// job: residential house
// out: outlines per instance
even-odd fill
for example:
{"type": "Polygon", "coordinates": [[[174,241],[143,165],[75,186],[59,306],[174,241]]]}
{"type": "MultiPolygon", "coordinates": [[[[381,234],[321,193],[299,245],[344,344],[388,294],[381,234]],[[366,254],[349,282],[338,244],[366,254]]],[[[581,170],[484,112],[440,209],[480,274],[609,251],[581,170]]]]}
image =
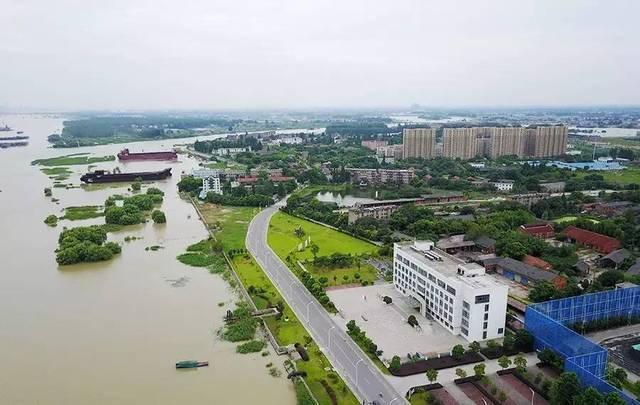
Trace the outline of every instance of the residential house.
{"type": "Polygon", "coordinates": [[[544,239],[549,238],[553,238],[555,234],[555,230],[550,224],[542,223],[538,223],[536,224],[530,224],[522,225],[518,228],[519,232],[535,237],[544,239]]]}
{"type": "Polygon", "coordinates": [[[579,228],[572,225],[564,229],[563,233],[566,237],[568,239],[573,242],[595,250],[601,253],[608,254],[622,247],[620,241],[614,238],[590,231],[579,228]]]}

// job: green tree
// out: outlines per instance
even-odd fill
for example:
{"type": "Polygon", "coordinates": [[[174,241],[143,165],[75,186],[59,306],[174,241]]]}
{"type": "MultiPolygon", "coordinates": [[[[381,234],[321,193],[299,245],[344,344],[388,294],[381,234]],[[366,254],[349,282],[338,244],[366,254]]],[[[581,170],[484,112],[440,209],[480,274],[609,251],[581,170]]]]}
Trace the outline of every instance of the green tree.
{"type": "Polygon", "coordinates": [[[499,345],[495,340],[491,339],[490,339],[486,341],[486,344],[487,348],[492,350],[497,348],[499,345]]]}
{"type": "Polygon", "coordinates": [[[512,334],[505,334],[503,341],[503,346],[505,350],[509,351],[513,349],[515,345],[516,341],[515,336],[512,334]]]}
{"type": "Polygon", "coordinates": [[[484,376],[486,367],[485,363],[479,363],[474,366],[474,372],[475,376],[480,377],[484,376]]]}
{"type": "Polygon", "coordinates": [[[505,354],[498,359],[498,364],[502,367],[500,368],[505,369],[509,367],[512,363],[512,362],[505,354]]]}
{"type": "Polygon", "coordinates": [[[626,402],[618,393],[614,392],[610,392],[605,396],[604,400],[604,404],[607,405],[626,405],[626,402]]]}
{"type": "Polygon", "coordinates": [[[551,405],[572,405],[574,397],[576,397],[581,391],[580,383],[575,373],[565,372],[560,375],[560,377],[554,381],[550,389],[551,405]]]}
{"type": "Polygon", "coordinates": [[[451,351],[451,354],[454,359],[459,360],[461,359],[465,352],[464,348],[462,345],[458,344],[453,347],[451,351]]]}
{"type": "Polygon", "coordinates": [[[614,270],[610,270],[604,272],[597,277],[597,281],[604,287],[612,287],[616,284],[624,281],[624,274],[620,271],[614,270]]]}
{"type": "Polygon", "coordinates": [[[134,191],[140,191],[141,189],[141,183],[139,182],[135,182],[131,184],[131,190],[134,191]]]}
{"type": "Polygon", "coordinates": [[[469,344],[469,351],[474,353],[478,353],[481,347],[479,343],[476,341],[474,341],[469,344]]]}
{"type": "Polygon", "coordinates": [[[428,369],[426,372],[426,376],[429,382],[432,383],[437,380],[438,375],[438,371],[434,369],[428,369]]]}
{"type": "Polygon", "coordinates": [[[177,185],[180,192],[185,192],[194,194],[198,192],[198,191],[202,186],[202,180],[192,176],[184,176],[177,185]]]}
{"type": "Polygon", "coordinates": [[[391,372],[395,372],[398,371],[401,365],[400,357],[398,356],[393,356],[393,357],[390,363],[389,369],[391,372]]]}
{"type": "Polygon", "coordinates": [[[604,405],[604,400],[603,395],[596,390],[596,389],[592,387],[588,387],[585,391],[575,397],[573,403],[575,405],[604,405]]]}
{"type": "Polygon", "coordinates": [[[312,242],[310,248],[313,255],[314,260],[318,259],[317,258],[317,255],[319,251],[320,250],[318,245],[317,244],[312,242]]]}
{"type": "Polygon", "coordinates": [[[166,223],[166,218],[165,213],[159,210],[154,210],[151,215],[152,220],[156,223],[160,224],[162,223],[166,223]]]}
{"type": "Polygon", "coordinates": [[[464,378],[467,377],[467,372],[464,370],[460,368],[458,368],[455,370],[455,374],[460,378],[464,378]]]}
{"type": "Polygon", "coordinates": [[[518,355],[520,356],[516,356],[513,360],[513,364],[515,365],[516,369],[519,373],[523,373],[526,372],[527,361],[525,357],[518,355]]]}
{"type": "Polygon", "coordinates": [[[533,288],[530,289],[528,297],[531,301],[536,302],[542,302],[547,301],[553,298],[557,291],[554,285],[549,282],[545,281],[540,281],[535,284],[533,288]]]}

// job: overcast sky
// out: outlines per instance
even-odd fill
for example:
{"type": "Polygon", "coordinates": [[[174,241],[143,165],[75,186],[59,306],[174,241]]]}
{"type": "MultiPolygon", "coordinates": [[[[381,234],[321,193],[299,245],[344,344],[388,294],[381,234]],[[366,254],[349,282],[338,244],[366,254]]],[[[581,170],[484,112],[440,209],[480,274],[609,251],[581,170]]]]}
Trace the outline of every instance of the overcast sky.
{"type": "Polygon", "coordinates": [[[358,107],[407,106],[415,102],[427,106],[491,106],[640,104],[640,0],[488,0],[484,1],[404,0],[286,0],[173,1],[151,0],[0,0],[0,106],[66,109],[188,109],[358,107]]]}

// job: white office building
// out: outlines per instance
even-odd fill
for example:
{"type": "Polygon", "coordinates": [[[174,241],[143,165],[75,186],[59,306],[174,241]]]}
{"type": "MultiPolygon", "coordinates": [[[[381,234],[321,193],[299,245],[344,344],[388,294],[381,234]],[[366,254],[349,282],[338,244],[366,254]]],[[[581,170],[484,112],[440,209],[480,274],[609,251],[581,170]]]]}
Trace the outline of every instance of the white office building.
{"type": "Polygon", "coordinates": [[[466,263],[436,248],[432,241],[414,241],[394,244],[393,282],[396,289],[403,294],[416,300],[422,314],[428,318],[432,318],[453,334],[460,335],[468,341],[480,341],[504,337],[508,290],[507,286],[499,283],[489,276],[485,275],[485,269],[476,263],[466,263]]]}

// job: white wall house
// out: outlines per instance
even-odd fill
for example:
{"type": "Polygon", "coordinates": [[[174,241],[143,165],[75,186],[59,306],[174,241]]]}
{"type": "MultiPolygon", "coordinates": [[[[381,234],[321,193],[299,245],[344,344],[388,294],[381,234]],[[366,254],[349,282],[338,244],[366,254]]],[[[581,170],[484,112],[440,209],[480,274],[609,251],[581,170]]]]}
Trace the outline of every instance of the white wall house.
{"type": "Polygon", "coordinates": [[[247,152],[251,152],[251,147],[238,147],[236,148],[220,148],[212,150],[211,154],[217,156],[227,156],[234,155],[240,153],[247,152]]]}
{"type": "Polygon", "coordinates": [[[223,193],[220,179],[219,175],[210,175],[202,179],[203,183],[201,192],[199,196],[202,199],[206,198],[207,194],[211,192],[222,195],[223,193]]]}
{"type": "Polygon", "coordinates": [[[432,318],[454,335],[460,335],[468,341],[479,341],[504,337],[508,290],[507,286],[499,283],[489,276],[485,275],[485,269],[476,263],[466,263],[436,248],[432,241],[414,241],[394,244],[393,282],[396,289],[404,295],[414,298],[420,304],[420,312],[428,318],[432,318]]]}
{"type": "Polygon", "coordinates": [[[514,182],[513,180],[497,180],[499,181],[491,182],[491,184],[499,191],[509,191],[513,190],[514,182]]]}

